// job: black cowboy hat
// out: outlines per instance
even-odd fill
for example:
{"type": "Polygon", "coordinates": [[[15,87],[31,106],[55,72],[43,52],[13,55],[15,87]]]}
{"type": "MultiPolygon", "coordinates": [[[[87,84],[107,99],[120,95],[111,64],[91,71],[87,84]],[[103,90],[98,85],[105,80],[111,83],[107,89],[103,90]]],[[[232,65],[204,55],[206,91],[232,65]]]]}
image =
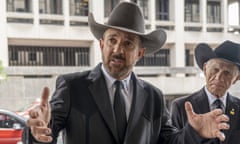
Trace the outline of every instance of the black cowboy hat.
{"type": "Polygon", "coordinates": [[[132,2],[120,2],[112,11],[109,17],[107,24],[101,24],[96,22],[94,18],[92,13],[89,13],[88,19],[89,23],[90,29],[94,36],[99,40],[107,29],[112,28],[131,33],[138,35],[141,39],[143,45],[146,49],[146,53],[151,53],[156,51],[162,47],[166,40],[166,34],[162,29],[158,29],[149,33],[145,33],[145,27],[144,18],[139,6],[132,2]]]}
{"type": "Polygon", "coordinates": [[[209,60],[213,58],[219,58],[230,62],[236,64],[239,68],[240,70],[240,44],[232,42],[233,41],[226,40],[228,41],[225,41],[216,48],[214,50],[204,43],[200,43],[195,49],[195,58],[198,65],[202,70],[203,68],[203,64],[209,60]]]}

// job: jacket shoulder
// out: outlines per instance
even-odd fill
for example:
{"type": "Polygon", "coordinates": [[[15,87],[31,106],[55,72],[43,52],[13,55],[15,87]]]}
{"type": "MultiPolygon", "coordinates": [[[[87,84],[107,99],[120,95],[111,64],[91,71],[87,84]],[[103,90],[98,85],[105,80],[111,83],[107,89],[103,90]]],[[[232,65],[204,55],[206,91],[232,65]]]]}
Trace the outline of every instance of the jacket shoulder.
{"type": "Polygon", "coordinates": [[[236,96],[230,95],[229,96],[233,102],[239,104],[240,106],[240,98],[236,96]]]}
{"type": "Polygon", "coordinates": [[[145,90],[149,92],[150,91],[152,91],[160,94],[163,95],[162,91],[158,88],[152,84],[144,80],[140,79],[139,78],[139,83],[142,85],[145,90]]]}
{"type": "Polygon", "coordinates": [[[195,100],[193,99],[196,99],[198,95],[201,95],[202,97],[203,89],[200,90],[195,92],[189,95],[184,95],[186,96],[179,97],[175,99],[174,99],[172,103],[175,104],[180,104],[185,105],[183,104],[187,101],[191,101],[190,102],[195,100]]]}
{"type": "Polygon", "coordinates": [[[58,79],[64,79],[66,81],[72,81],[80,79],[85,78],[89,75],[90,71],[86,71],[82,72],[78,72],[65,74],[58,76],[58,79]]]}

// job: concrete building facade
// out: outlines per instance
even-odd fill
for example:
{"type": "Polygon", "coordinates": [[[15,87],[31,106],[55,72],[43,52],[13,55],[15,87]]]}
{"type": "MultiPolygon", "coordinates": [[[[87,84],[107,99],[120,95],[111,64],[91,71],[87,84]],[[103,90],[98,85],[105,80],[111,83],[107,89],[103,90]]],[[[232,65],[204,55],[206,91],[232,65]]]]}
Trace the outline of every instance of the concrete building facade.
{"type": "MultiPolygon", "coordinates": [[[[93,12],[95,19],[99,22],[106,22],[109,14],[112,9],[118,2],[118,0],[1,0],[0,3],[0,45],[0,60],[2,61],[7,78],[0,81],[0,100],[5,102],[0,107],[16,110],[29,104],[41,95],[41,91],[44,86],[49,86],[52,93],[55,88],[55,81],[58,75],[73,72],[77,72],[87,70],[92,68],[101,61],[101,56],[98,41],[94,38],[89,29],[87,18],[88,12],[93,12]]],[[[152,83],[161,89],[166,96],[168,102],[177,97],[189,94],[201,88],[204,84],[204,78],[202,73],[197,66],[194,60],[194,49],[198,43],[203,42],[207,43],[214,48],[225,40],[231,40],[236,42],[240,42],[240,0],[131,0],[137,3],[141,7],[146,20],[146,28],[148,32],[158,28],[164,29],[167,34],[167,39],[166,43],[161,50],[153,54],[146,55],[140,60],[135,68],[135,72],[143,79],[152,83]]],[[[238,82],[230,91],[234,94],[240,96],[240,85],[238,82]]]]}

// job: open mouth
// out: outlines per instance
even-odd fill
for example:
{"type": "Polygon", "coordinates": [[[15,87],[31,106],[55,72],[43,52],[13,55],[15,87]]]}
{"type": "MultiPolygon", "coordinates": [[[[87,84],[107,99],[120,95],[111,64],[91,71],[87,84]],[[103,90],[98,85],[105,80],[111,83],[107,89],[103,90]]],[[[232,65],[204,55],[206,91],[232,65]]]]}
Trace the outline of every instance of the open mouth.
{"type": "Polygon", "coordinates": [[[122,65],[125,61],[125,59],[121,56],[116,56],[118,55],[114,56],[111,58],[111,63],[115,65],[122,65]]]}
{"type": "Polygon", "coordinates": [[[123,64],[124,61],[121,59],[114,58],[110,61],[114,64],[118,64],[116,65],[123,64]]]}

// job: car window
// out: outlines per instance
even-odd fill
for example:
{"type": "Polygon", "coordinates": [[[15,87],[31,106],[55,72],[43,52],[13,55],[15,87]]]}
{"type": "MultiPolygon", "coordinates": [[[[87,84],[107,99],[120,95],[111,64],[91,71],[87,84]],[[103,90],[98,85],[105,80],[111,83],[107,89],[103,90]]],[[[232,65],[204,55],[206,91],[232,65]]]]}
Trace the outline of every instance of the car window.
{"type": "Polygon", "coordinates": [[[15,118],[4,114],[0,113],[0,128],[12,128],[10,129],[15,128],[17,127],[18,128],[23,128],[24,126],[15,118]]]}

